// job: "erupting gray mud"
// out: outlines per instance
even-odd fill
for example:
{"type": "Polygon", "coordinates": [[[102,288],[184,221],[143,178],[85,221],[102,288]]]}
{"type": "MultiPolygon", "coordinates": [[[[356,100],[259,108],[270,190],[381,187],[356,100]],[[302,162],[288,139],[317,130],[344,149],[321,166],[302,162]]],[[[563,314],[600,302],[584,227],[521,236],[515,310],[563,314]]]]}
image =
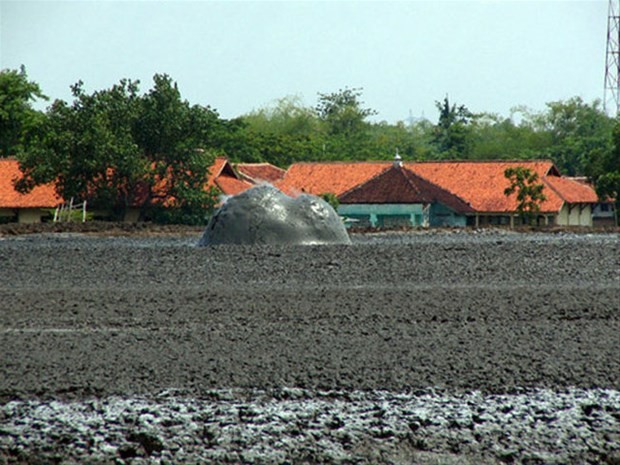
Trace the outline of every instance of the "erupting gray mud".
{"type": "Polygon", "coordinates": [[[259,185],[227,200],[210,220],[199,243],[200,246],[227,244],[261,244],[304,245],[337,244],[349,244],[350,240],[342,221],[332,207],[325,201],[315,196],[303,194],[296,198],[289,197],[271,185],[259,185]]]}

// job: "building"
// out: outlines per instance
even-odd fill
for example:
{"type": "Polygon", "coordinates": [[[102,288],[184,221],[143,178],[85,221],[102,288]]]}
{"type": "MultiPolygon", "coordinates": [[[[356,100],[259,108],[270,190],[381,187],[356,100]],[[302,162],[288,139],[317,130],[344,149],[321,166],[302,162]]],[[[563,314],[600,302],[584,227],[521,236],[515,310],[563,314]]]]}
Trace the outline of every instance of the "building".
{"type": "Polygon", "coordinates": [[[269,163],[237,163],[232,166],[241,178],[253,184],[268,183],[273,184],[281,180],[285,176],[286,171],[276,166],[269,163]]]}
{"type": "Polygon", "coordinates": [[[411,168],[415,173],[436,184],[461,198],[472,206],[475,212],[469,215],[468,225],[474,226],[497,225],[518,225],[520,221],[517,209],[518,204],[517,195],[506,196],[503,191],[511,185],[504,175],[507,168],[524,167],[536,173],[544,186],[543,193],[547,198],[541,203],[537,221],[541,225],[582,226],[592,226],[592,205],[598,202],[598,197],[591,187],[561,176],[554,164],[547,160],[532,160],[530,161],[467,161],[421,162],[412,164],[411,168]]]}
{"type": "Polygon", "coordinates": [[[594,205],[592,212],[593,226],[605,227],[614,226],[617,224],[617,217],[618,213],[616,210],[614,202],[606,201],[604,202],[600,202],[594,205]]]}
{"type": "MultiPolygon", "coordinates": [[[[547,160],[520,161],[470,161],[414,162],[403,163],[402,167],[417,176],[417,184],[422,186],[420,179],[435,189],[439,188],[461,201],[468,208],[446,209],[442,215],[439,208],[448,207],[443,203],[435,201],[436,221],[430,222],[430,211],[428,225],[432,225],[472,226],[499,225],[514,226],[520,223],[516,194],[507,197],[503,192],[510,184],[504,173],[507,168],[523,167],[537,173],[544,186],[543,192],[547,199],[540,204],[537,221],[540,225],[592,226],[592,206],[599,201],[594,191],[591,187],[561,176],[554,164],[547,160]]],[[[342,199],[344,195],[390,169],[392,161],[378,162],[350,162],[298,163],[291,166],[282,180],[275,185],[291,196],[306,192],[317,195],[331,193],[337,196],[342,203],[339,212],[344,215],[362,215],[359,210],[364,203],[357,197],[355,208],[345,206],[352,203],[350,195],[342,199]]],[[[364,187],[364,196],[369,200],[364,205],[369,214],[384,215],[370,210],[384,208],[386,204],[372,203],[373,196],[381,194],[370,192],[384,184],[378,181],[364,187]]],[[[420,214],[417,207],[409,206],[409,214],[420,214]]],[[[394,210],[394,215],[407,215],[394,210]]]]}
{"type": "MultiPolygon", "coordinates": [[[[224,196],[236,195],[261,182],[270,182],[289,195],[298,195],[302,193],[335,195],[340,200],[339,213],[361,226],[392,227],[401,225],[420,226],[472,226],[499,225],[514,226],[520,223],[516,194],[507,197],[503,192],[510,184],[503,174],[507,168],[524,167],[538,174],[546,200],[541,202],[536,223],[544,225],[579,226],[594,226],[593,216],[597,214],[606,221],[612,222],[615,215],[612,203],[600,201],[591,186],[583,181],[561,176],[554,164],[547,160],[515,161],[468,161],[412,162],[404,163],[400,161],[295,163],[286,172],[268,163],[231,164],[225,157],[217,157],[209,170],[209,178],[205,189],[215,189],[224,196]]],[[[16,159],[0,159],[0,221],[36,222],[52,218],[54,209],[64,201],[56,194],[53,184],[38,186],[28,194],[20,194],[14,190],[14,182],[22,176],[16,159]]],[[[157,196],[157,186],[142,197],[138,196],[132,207],[126,211],[125,221],[137,222],[147,194],[163,207],[174,205],[173,199],[157,196]]],[[[160,183],[160,192],[166,192],[162,187],[168,181],[164,178],[160,183]]]]}
{"type": "Polygon", "coordinates": [[[547,188],[546,195],[552,195],[548,192],[551,191],[559,197],[562,201],[562,205],[555,220],[555,224],[570,226],[594,226],[594,208],[599,202],[598,196],[592,187],[569,178],[558,176],[545,176],[544,181],[547,188]]]}
{"type": "MultiPolygon", "coordinates": [[[[20,194],[15,190],[14,182],[23,176],[16,159],[0,159],[0,221],[9,222],[31,223],[49,220],[53,219],[55,208],[66,202],[56,193],[54,183],[37,186],[30,192],[26,194],[20,194]]],[[[251,187],[253,183],[241,177],[225,157],[217,157],[209,170],[210,175],[205,189],[214,188],[224,196],[235,195],[251,187]]],[[[128,222],[137,222],[140,218],[142,204],[146,201],[147,192],[137,194],[134,204],[126,210],[124,220],[128,222]]],[[[155,196],[155,202],[164,206],[172,204],[172,199],[157,195],[157,185],[150,194],[155,196]]],[[[95,213],[100,217],[104,217],[108,214],[104,211],[95,213]]],[[[162,179],[161,184],[167,182],[162,179]]]]}
{"type": "Polygon", "coordinates": [[[18,161],[11,158],[0,159],[0,222],[5,222],[34,223],[53,218],[53,213],[57,206],[62,203],[62,199],[57,195],[54,184],[48,184],[37,186],[30,192],[26,194],[22,194],[16,191],[14,184],[16,180],[21,179],[22,175],[18,161]]]}
{"type": "MultiPolygon", "coordinates": [[[[217,157],[212,165],[208,169],[209,174],[205,190],[215,189],[224,198],[228,196],[236,195],[252,187],[253,183],[241,178],[226,157],[217,157]]],[[[144,196],[138,196],[133,206],[127,208],[125,215],[124,221],[129,222],[138,222],[141,218],[142,206],[146,200],[144,196]]],[[[153,189],[154,198],[153,203],[166,207],[172,206],[174,200],[165,196],[165,194],[158,194],[158,191],[165,192],[165,185],[168,180],[164,179],[159,181],[153,189]]]]}
{"type": "MultiPolygon", "coordinates": [[[[618,214],[614,200],[609,198],[598,199],[597,203],[592,205],[592,217],[593,225],[597,227],[608,227],[617,225],[617,214],[618,214]]],[[[571,177],[569,179],[586,185],[593,189],[587,177],[571,177]]]]}
{"type": "Polygon", "coordinates": [[[472,208],[460,198],[420,177],[398,163],[361,184],[340,195],[339,213],[349,219],[354,221],[356,226],[365,227],[391,227],[466,226],[466,213],[474,212],[472,208]]]}
{"type": "Polygon", "coordinates": [[[209,169],[209,174],[207,188],[215,188],[225,196],[229,196],[236,195],[250,188],[254,183],[242,178],[233,167],[226,157],[217,157],[209,169]]]}
{"type": "Polygon", "coordinates": [[[388,161],[381,162],[307,162],[295,163],[290,166],[282,179],[274,185],[288,195],[298,195],[302,193],[306,193],[315,195],[332,194],[339,196],[365,182],[389,168],[393,164],[388,161]]]}

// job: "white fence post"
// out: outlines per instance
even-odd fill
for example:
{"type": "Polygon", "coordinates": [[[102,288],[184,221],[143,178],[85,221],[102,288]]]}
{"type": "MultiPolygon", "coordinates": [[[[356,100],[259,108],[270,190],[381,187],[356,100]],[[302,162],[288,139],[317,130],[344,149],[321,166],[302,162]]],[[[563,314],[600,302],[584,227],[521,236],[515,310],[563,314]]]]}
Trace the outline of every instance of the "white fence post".
{"type": "Polygon", "coordinates": [[[67,216],[67,222],[71,222],[71,215],[73,208],[73,202],[74,198],[72,196],[69,203],[69,204],[67,216]]]}
{"type": "Polygon", "coordinates": [[[70,222],[72,221],[72,214],[73,210],[82,209],[82,223],[86,222],[87,212],[87,201],[74,205],[74,200],[72,196],[68,205],[66,204],[62,204],[57,207],[54,214],[53,222],[61,222],[65,221],[70,222]]]}

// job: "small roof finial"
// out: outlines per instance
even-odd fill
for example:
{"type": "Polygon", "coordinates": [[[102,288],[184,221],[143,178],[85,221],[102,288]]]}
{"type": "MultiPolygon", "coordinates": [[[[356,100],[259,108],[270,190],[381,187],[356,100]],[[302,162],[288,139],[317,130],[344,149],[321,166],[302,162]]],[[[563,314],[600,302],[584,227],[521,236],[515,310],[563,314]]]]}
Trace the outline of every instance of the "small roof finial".
{"type": "Polygon", "coordinates": [[[397,148],[395,153],[394,160],[394,166],[402,167],[402,157],[399,155],[398,150],[397,148]]]}

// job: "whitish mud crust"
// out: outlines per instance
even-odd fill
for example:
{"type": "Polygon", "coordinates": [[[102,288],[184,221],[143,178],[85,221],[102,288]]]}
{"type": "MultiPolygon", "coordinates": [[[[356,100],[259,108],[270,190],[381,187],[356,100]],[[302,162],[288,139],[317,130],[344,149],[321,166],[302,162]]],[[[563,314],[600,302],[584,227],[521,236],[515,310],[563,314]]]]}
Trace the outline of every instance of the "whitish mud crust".
{"type": "Polygon", "coordinates": [[[424,463],[611,463],[620,458],[620,432],[618,427],[620,392],[611,390],[568,390],[560,392],[541,390],[509,395],[485,395],[478,393],[451,395],[429,391],[416,393],[366,392],[314,392],[298,389],[281,389],[268,392],[224,390],[213,391],[201,399],[178,397],[178,393],[165,393],[155,398],[129,398],[115,397],[82,401],[12,401],[0,407],[3,422],[0,446],[5,452],[5,462],[44,458],[51,462],[56,458],[68,463],[111,463],[116,459],[134,464],[193,463],[424,463]]]}

